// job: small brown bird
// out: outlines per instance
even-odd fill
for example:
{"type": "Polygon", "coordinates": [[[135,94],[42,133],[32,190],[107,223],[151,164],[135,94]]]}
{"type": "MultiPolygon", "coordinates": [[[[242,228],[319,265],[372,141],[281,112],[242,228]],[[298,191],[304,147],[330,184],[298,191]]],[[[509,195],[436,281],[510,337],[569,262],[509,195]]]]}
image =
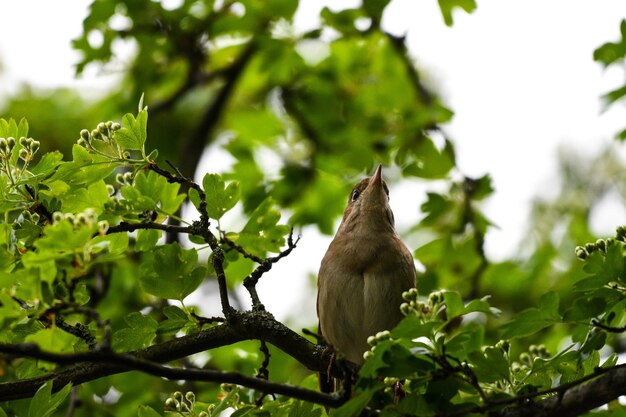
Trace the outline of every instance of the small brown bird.
{"type": "Polygon", "coordinates": [[[360,366],[364,362],[363,355],[368,348],[367,337],[381,331],[393,328],[403,317],[399,309],[402,299],[402,292],[414,287],[416,278],[414,262],[410,252],[395,231],[393,214],[389,204],[388,187],[382,179],[382,166],[379,165],[374,175],[363,179],[353,188],[339,228],[322,261],[318,276],[318,289],[317,308],[321,335],[348,360],[360,366]]]}

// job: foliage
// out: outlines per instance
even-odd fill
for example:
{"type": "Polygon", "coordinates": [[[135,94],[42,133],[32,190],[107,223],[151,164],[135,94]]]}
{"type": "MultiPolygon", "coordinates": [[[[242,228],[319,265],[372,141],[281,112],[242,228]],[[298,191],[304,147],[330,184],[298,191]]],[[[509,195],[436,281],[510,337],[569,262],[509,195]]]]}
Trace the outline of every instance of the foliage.
{"type": "MultiPolygon", "coordinates": [[[[589,229],[589,214],[616,180],[623,196],[623,166],[609,152],[586,164],[563,155],[564,183],[555,200],[537,201],[523,256],[494,263],[486,257],[483,244],[491,226],[479,205],[494,192],[489,175],[469,179],[457,169],[453,141],[439,129],[453,114],[424,84],[402,41],[379,27],[387,2],[365,1],[359,8],[321,11],[320,28],[300,34],[291,27],[297,0],[221,2],[185,0],[174,6],[152,1],[95,0],[75,46],[83,56],[76,70],[113,61],[119,41],[133,43],[135,51],[119,91],[96,105],[107,118],[144,92],[152,104],[111,122],[72,125],[74,142],[64,158],[60,143],[47,144],[47,129],[32,140],[26,120],[0,119],[0,408],[0,415],[217,416],[227,410],[234,416],[326,416],[379,415],[388,416],[577,414],[610,403],[610,412],[624,413],[616,401],[626,380],[623,366],[617,364],[626,325],[626,228],[618,227],[615,236],[599,240],[589,229]],[[380,162],[394,166],[388,182],[404,178],[429,185],[421,222],[402,235],[417,242],[415,256],[423,266],[417,288],[403,294],[403,319],[397,327],[370,337],[367,359],[353,382],[349,364],[277,321],[264,307],[255,287],[272,268],[298,246],[291,227],[312,224],[330,234],[354,179],[380,162]],[[223,171],[194,176],[203,150],[232,156],[232,165],[223,171]],[[187,296],[197,291],[220,295],[210,300],[222,314],[204,318],[187,296]],[[315,373],[329,371],[343,385],[343,396],[319,393],[315,373]],[[241,308],[238,297],[244,289],[253,308],[241,308]],[[261,155],[277,160],[275,168],[264,165],[261,155]],[[183,216],[183,207],[195,208],[195,217],[183,216]],[[241,223],[224,220],[241,212],[241,223]],[[96,31],[103,43],[91,42],[96,31]]],[[[596,50],[595,58],[608,66],[624,59],[621,43],[609,43],[596,50]]],[[[439,1],[442,15],[448,26],[457,7],[471,13],[474,1],[439,1]]],[[[611,103],[624,96],[619,91],[609,94],[611,103]]]]}
{"type": "MultiPolygon", "coordinates": [[[[597,48],[594,52],[594,59],[605,67],[614,66],[623,67],[623,65],[626,60],[626,19],[621,21],[620,30],[621,39],[616,42],[608,42],[597,48]]],[[[605,94],[603,98],[606,108],[617,102],[623,101],[626,96],[626,84],[605,94]]],[[[617,134],[617,138],[621,140],[626,140],[626,128],[617,134]]]]}

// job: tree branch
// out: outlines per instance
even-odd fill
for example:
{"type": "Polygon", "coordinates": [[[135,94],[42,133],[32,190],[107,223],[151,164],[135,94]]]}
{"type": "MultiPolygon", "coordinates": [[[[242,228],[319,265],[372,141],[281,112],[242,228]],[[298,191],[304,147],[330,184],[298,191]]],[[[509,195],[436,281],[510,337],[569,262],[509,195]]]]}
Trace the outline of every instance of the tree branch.
{"type": "Polygon", "coordinates": [[[226,107],[226,103],[233,91],[235,86],[244,70],[256,51],[257,46],[255,40],[251,40],[237,59],[228,69],[224,71],[225,76],[225,80],[224,84],[218,92],[214,100],[204,113],[199,124],[192,135],[187,139],[182,150],[178,165],[182,167],[186,176],[193,177],[208,138],[210,137],[226,107]]]}
{"type": "Polygon", "coordinates": [[[191,379],[220,382],[230,382],[269,392],[287,395],[307,395],[303,399],[331,406],[337,406],[329,396],[318,396],[294,390],[283,384],[271,383],[264,385],[259,382],[263,380],[223,372],[212,374],[187,369],[181,370],[154,366],[196,353],[245,340],[258,339],[272,344],[294,358],[313,371],[325,370],[330,360],[329,353],[324,351],[323,347],[314,344],[294,332],[264,312],[236,313],[231,322],[213,327],[195,334],[174,339],[139,350],[122,354],[115,354],[106,350],[82,352],[71,354],[61,354],[41,351],[37,345],[31,344],[14,345],[10,344],[0,344],[0,352],[13,356],[24,357],[33,357],[70,366],[39,377],[11,382],[0,383],[0,401],[32,397],[43,383],[53,380],[53,389],[58,390],[70,382],[76,385],[106,376],[125,372],[136,369],[174,379],[191,379]]]}
{"type": "Polygon", "coordinates": [[[548,417],[557,415],[561,417],[574,417],[598,407],[626,394],[626,365],[620,365],[609,369],[602,369],[602,374],[588,382],[582,384],[578,381],[573,381],[578,385],[572,387],[565,390],[564,386],[553,389],[560,390],[558,395],[534,403],[526,402],[514,407],[507,408],[491,415],[498,417],[548,417]]]}

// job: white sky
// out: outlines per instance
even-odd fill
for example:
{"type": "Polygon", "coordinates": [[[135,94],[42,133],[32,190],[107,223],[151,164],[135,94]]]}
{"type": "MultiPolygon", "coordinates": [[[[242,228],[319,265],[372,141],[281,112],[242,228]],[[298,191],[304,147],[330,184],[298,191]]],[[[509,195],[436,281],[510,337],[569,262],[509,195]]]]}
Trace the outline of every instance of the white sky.
{"type": "MultiPolygon", "coordinates": [[[[602,114],[599,96],[624,82],[624,73],[616,69],[605,71],[591,59],[593,50],[602,43],[619,39],[619,22],[626,17],[626,2],[622,0],[478,0],[478,8],[471,16],[461,12],[454,13],[455,23],[451,29],[444,25],[435,0],[394,0],[384,15],[383,26],[395,34],[407,34],[408,45],[416,61],[457,115],[445,130],[456,143],[459,166],[464,174],[474,176],[491,173],[497,192],[486,205],[487,215],[500,227],[487,235],[487,254],[496,259],[512,254],[524,232],[530,199],[538,194],[548,196],[556,190],[556,148],[562,145],[590,155],[612,141],[612,134],[626,126],[626,108],[616,107],[602,114]]],[[[93,70],[82,80],[73,79],[73,65],[79,57],[71,48],[69,40],[81,34],[81,26],[89,1],[53,2],[46,0],[22,0],[18,2],[0,2],[0,15],[4,16],[0,31],[0,101],[23,81],[39,87],[74,86],[84,91],[103,90],[113,78],[96,78],[93,70]]],[[[312,229],[306,229],[301,245],[294,254],[276,266],[274,274],[261,284],[260,291],[293,294],[293,305],[271,300],[265,304],[280,318],[300,307],[309,317],[314,310],[314,297],[301,297],[306,273],[314,273],[330,239],[317,236],[312,229]]],[[[416,222],[424,191],[409,184],[392,191],[391,200],[399,225],[407,225],[416,222]]],[[[326,4],[341,7],[359,2],[304,0],[296,22],[301,28],[315,24],[315,11],[326,4]]],[[[600,233],[611,234],[615,225],[626,223],[624,207],[604,213],[598,224],[600,233]]]]}

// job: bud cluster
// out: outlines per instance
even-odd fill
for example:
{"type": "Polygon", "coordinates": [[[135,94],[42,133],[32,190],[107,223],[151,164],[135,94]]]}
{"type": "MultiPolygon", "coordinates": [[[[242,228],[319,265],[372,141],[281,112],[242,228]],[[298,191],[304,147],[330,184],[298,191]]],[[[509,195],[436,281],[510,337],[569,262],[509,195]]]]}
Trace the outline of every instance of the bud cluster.
{"type": "Polygon", "coordinates": [[[575,253],[577,257],[581,260],[585,260],[591,253],[598,251],[602,253],[606,253],[609,248],[617,242],[626,243],[626,226],[618,226],[616,230],[616,234],[614,238],[599,239],[594,243],[588,243],[583,246],[577,246],[575,249],[575,253]]]}
{"type": "Polygon", "coordinates": [[[93,141],[98,140],[107,143],[111,143],[114,139],[115,132],[121,129],[121,125],[115,122],[107,121],[106,123],[102,122],[98,124],[96,128],[90,131],[86,129],[81,130],[80,137],[77,141],[77,144],[88,149],[93,149],[93,141]]]}
{"type": "Polygon", "coordinates": [[[514,374],[521,373],[526,374],[531,368],[535,359],[539,358],[542,359],[547,359],[550,355],[545,345],[530,345],[527,352],[522,352],[519,356],[519,360],[511,363],[511,370],[514,374]]]}
{"type": "Polygon", "coordinates": [[[78,229],[84,227],[90,228],[96,226],[99,234],[105,235],[109,227],[108,221],[104,220],[98,221],[98,214],[92,209],[87,209],[83,212],[75,214],[70,213],[54,212],[52,217],[55,224],[64,221],[68,221],[73,225],[74,229],[78,229]]]}
{"type": "Polygon", "coordinates": [[[439,308],[444,301],[444,296],[442,291],[437,291],[430,294],[427,302],[419,301],[417,289],[413,288],[402,293],[402,297],[405,302],[401,304],[400,308],[402,313],[406,316],[411,315],[415,315],[423,319],[428,319],[439,310],[439,308]]]}
{"type": "Polygon", "coordinates": [[[123,173],[118,173],[115,178],[116,182],[121,185],[127,185],[131,186],[133,185],[134,177],[134,173],[129,171],[122,174],[123,173]]]}
{"type": "MultiPolygon", "coordinates": [[[[179,391],[175,391],[173,395],[165,400],[165,410],[177,412],[184,416],[183,412],[184,413],[190,415],[193,413],[196,400],[194,391],[189,391],[184,394],[179,391]]],[[[208,417],[208,414],[203,411],[198,414],[200,416],[204,414],[208,417]]]]}
{"type": "Polygon", "coordinates": [[[28,164],[40,148],[40,142],[31,138],[21,137],[17,142],[15,138],[11,137],[6,138],[0,137],[0,167],[5,173],[10,174],[9,171],[16,167],[10,167],[10,160],[17,145],[19,145],[18,156],[25,163],[21,169],[22,174],[25,171],[28,164]]]}

